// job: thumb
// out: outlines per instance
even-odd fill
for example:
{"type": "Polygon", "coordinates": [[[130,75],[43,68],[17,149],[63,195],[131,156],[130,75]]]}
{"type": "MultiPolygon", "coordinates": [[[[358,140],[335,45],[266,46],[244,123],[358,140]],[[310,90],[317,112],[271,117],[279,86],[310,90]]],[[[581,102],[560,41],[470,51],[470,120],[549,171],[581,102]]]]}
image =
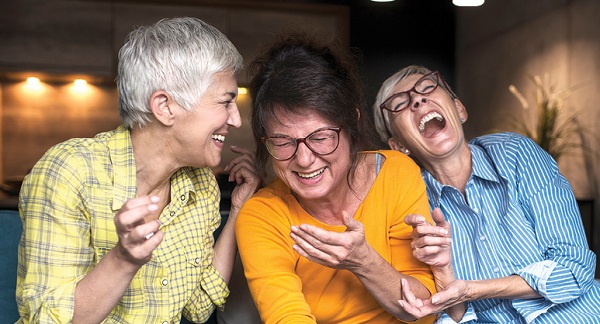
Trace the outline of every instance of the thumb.
{"type": "Polygon", "coordinates": [[[448,222],[447,222],[443,214],[440,209],[441,208],[436,207],[432,212],[432,217],[435,222],[436,225],[439,226],[447,228],[451,227],[450,226],[448,222]]]}
{"type": "Polygon", "coordinates": [[[358,229],[360,229],[360,222],[356,221],[353,216],[345,211],[342,211],[342,218],[343,224],[347,227],[347,231],[354,231],[358,229]]]}

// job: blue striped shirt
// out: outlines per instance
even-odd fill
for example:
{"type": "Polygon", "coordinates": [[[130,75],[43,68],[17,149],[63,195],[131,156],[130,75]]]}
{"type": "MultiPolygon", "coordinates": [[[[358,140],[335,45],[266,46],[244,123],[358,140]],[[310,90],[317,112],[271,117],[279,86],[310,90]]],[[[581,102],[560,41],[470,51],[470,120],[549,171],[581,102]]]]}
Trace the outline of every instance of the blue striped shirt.
{"type": "MultiPolygon", "coordinates": [[[[467,183],[464,196],[457,188],[440,184],[427,170],[422,170],[431,207],[440,207],[451,226],[453,234],[452,248],[454,269],[458,279],[475,280],[498,278],[515,274],[520,276],[544,298],[534,299],[489,299],[472,301],[462,322],[475,323],[534,323],[600,323],[600,286],[594,279],[596,256],[588,247],[579,211],[571,186],[558,169],[556,162],[529,138],[510,133],[499,133],[476,138],[469,143],[472,157],[472,173],[467,183]]],[[[443,314],[439,322],[453,322],[447,315],[443,314]]]]}

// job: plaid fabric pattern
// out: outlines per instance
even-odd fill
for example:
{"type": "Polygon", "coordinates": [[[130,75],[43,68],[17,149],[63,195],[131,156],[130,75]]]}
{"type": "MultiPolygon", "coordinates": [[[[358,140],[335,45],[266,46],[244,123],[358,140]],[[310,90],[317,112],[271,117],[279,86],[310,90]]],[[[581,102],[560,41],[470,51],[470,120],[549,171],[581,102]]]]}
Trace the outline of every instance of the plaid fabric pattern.
{"type": "MultiPolygon", "coordinates": [[[[129,131],[121,126],[117,130],[99,134],[95,138],[72,139],[52,147],[34,167],[23,183],[19,204],[23,225],[23,233],[20,246],[17,285],[17,301],[21,315],[20,323],[70,323],[73,314],[75,286],[80,279],[85,276],[118,241],[113,218],[126,200],[137,197],[135,164],[129,131]]],[[[212,234],[221,222],[219,207],[220,194],[216,180],[210,168],[182,168],[171,177],[171,200],[160,216],[165,239],[154,252],[152,259],[138,271],[122,298],[104,322],[109,323],[179,323],[182,313],[191,320],[201,322],[207,319],[216,307],[222,308],[229,291],[225,282],[212,265],[214,239],[212,234]]]]}

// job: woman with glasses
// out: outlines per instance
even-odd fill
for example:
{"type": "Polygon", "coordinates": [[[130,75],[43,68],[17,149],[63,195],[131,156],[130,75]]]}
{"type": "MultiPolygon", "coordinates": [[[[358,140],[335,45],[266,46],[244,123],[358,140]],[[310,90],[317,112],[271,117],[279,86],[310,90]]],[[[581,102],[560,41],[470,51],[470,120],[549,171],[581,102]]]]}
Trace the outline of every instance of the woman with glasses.
{"type": "Polygon", "coordinates": [[[588,247],[577,204],[570,185],[558,169],[556,162],[530,139],[513,133],[501,133],[482,136],[466,142],[462,126],[468,116],[466,109],[439,74],[420,66],[408,66],[387,79],[380,88],[374,107],[376,127],[381,137],[392,148],[411,156],[421,165],[435,226],[417,214],[406,217],[405,221],[413,227],[414,256],[432,266],[439,292],[426,301],[412,296],[410,284],[403,287],[404,299],[399,302],[406,310],[417,317],[452,308],[441,314],[439,322],[485,323],[600,323],[600,285],[594,281],[595,255],[588,247]]]}
{"type": "MultiPolygon", "coordinates": [[[[393,323],[416,320],[413,316],[404,311],[396,301],[401,298],[401,283],[410,283],[413,293],[424,300],[435,292],[430,268],[413,257],[410,244],[412,228],[403,222],[407,214],[421,214],[430,219],[424,184],[417,165],[404,155],[393,151],[364,151],[372,148],[361,89],[351,63],[328,47],[322,46],[304,36],[291,36],[282,39],[252,65],[257,70],[250,87],[253,99],[251,120],[257,151],[257,168],[264,176],[267,163],[271,162],[275,179],[246,202],[240,211],[236,224],[236,236],[250,290],[264,323],[393,323]]],[[[431,323],[434,317],[425,317],[417,323],[431,323]]]]}

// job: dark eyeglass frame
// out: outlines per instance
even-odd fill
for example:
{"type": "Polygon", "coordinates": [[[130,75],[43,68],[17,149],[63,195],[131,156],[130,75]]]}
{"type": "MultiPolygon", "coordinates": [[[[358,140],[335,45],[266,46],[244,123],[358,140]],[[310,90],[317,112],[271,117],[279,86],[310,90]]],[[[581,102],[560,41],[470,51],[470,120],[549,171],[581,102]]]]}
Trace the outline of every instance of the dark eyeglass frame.
{"type": "Polygon", "coordinates": [[[304,138],[295,138],[287,136],[280,136],[262,137],[261,139],[270,155],[276,160],[280,161],[284,161],[292,159],[296,154],[300,143],[304,143],[306,147],[310,149],[314,154],[321,156],[327,155],[332,153],[337,150],[340,140],[340,133],[343,127],[324,127],[316,130],[312,132],[304,138]],[[337,135],[337,142],[334,148],[330,152],[326,153],[319,153],[314,150],[307,141],[310,137],[317,133],[326,130],[330,130],[334,131],[337,135]],[[270,150],[267,141],[275,138],[280,139],[284,138],[295,142],[295,148],[293,152],[290,157],[283,159],[277,158],[270,150]]]}
{"type": "Polygon", "coordinates": [[[413,92],[424,95],[428,95],[434,91],[440,86],[440,82],[444,83],[446,86],[445,81],[439,73],[438,71],[433,71],[429,73],[424,75],[416,81],[411,89],[393,94],[383,101],[379,108],[380,108],[384,126],[389,137],[392,137],[392,134],[385,117],[384,110],[389,111],[393,113],[398,113],[404,110],[410,106],[410,92],[413,92]],[[408,94],[409,99],[407,104],[404,108],[396,110],[391,109],[386,106],[391,102],[391,101],[400,96],[405,95],[403,94],[408,94]],[[425,92],[421,92],[416,89],[417,85],[421,83],[424,80],[431,77],[432,75],[435,76],[435,86],[431,89],[425,92]]]}

